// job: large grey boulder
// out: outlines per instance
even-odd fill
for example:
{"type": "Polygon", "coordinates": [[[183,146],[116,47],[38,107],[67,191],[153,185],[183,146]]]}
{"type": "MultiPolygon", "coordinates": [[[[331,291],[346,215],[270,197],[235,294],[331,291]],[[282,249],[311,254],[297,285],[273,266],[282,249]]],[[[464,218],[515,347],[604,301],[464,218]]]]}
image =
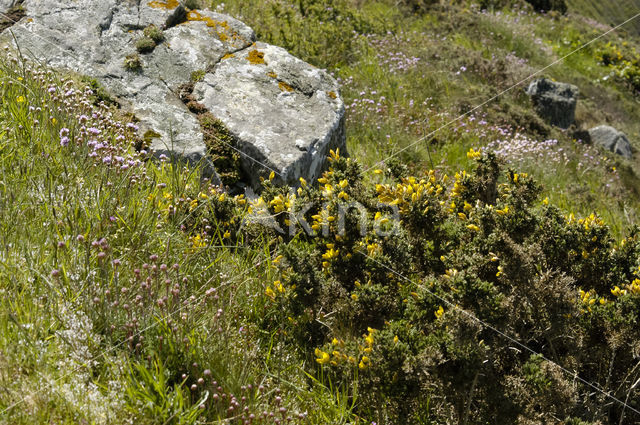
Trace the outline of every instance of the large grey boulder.
{"type": "Polygon", "coordinates": [[[538,115],[552,125],[565,129],[574,123],[577,98],[579,91],[577,87],[571,84],[555,82],[545,78],[533,80],[526,92],[531,98],[538,115]]]}
{"type": "Polygon", "coordinates": [[[626,135],[625,134],[610,126],[605,125],[601,125],[590,129],[588,131],[592,142],[597,144],[612,152],[627,158],[632,158],[632,151],[630,143],[626,135]]]}
{"type": "Polygon", "coordinates": [[[295,183],[300,176],[310,181],[319,176],[329,149],[346,150],[343,123],[344,109],[336,81],[326,73],[294,57],[282,49],[262,43],[256,45],[254,30],[230,16],[203,10],[189,11],[176,0],[158,1],[134,0],[25,0],[26,17],[0,35],[0,44],[15,46],[14,37],[23,52],[50,66],[69,69],[93,77],[140,120],[140,136],[150,142],[155,154],[174,154],[194,162],[201,161],[214,173],[197,116],[188,109],[180,98],[181,88],[198,76],[201,81],[194,92],[196,99],[227,127],[243,157],[242,164],[254,185],[273,170],[280,182],[295,183]],[[140,70],[126,70],[124,65],[127,56],[136,54],[136,44],[149,24],[164,29],[164,39],[151,53],[139,54],[140,70]]]}
{"type": "MultiPolygon", "coordinates": [[[[242,157],[247,169],[256,169],[256,160],[278,171],[284,181],[297,184],[299,176],[318,178],[330,148],[344,147],[344,135],[342,117],[342,102],[337,96],[337,83],[325,73],[286,53],[283,49],[263,43],[258,43],[250,48],[222,61],[215,69],[195,85],[193,95],[196,101],[205,105],[211,113],[223,121],[228,129],[238,137],[243,151],[250,155],[242,157]]],[[[258,174],[254,173],[252,177],[254,186],[257,182],[258,174]]]]}

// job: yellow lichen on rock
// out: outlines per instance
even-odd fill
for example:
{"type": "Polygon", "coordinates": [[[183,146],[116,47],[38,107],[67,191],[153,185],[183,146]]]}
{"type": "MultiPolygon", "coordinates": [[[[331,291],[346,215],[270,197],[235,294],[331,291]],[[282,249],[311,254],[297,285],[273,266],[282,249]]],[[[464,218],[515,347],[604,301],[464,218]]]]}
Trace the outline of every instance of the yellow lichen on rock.
{"type": "Polygon", "coordinates": [[[330,92],[327,92],[327,95],[332,99],[336,99],[337,97],[336,93],[332,91],[328,91],[330,92]]]}
{"type": "Polygon", "coordinates": [[[239,38],[238,34],[232,31],[227,21],[216,21],[210,17],[204,16],[196,10],[192,10],[187,13],[187,21],[199,21],[204,22],[208,27],[213,28],[217,36],[220,41],[224,42],[228,41],[230,37],[226,32],[231,32],[231,36],[235,39],[239,38]],[[218,30],[219,27],[222,30],[218,30]]]}
{"type": "Polygon", "coordinates": [[[280,81],[278,84],[280,90],[289,92],[293,92],[294,90],[291,86],[284,82],[280,81]]]}
{"type": "Polygon", "coordinates": [[[271,71],[266,74],[266,75],[272,78],[277,78],[277,74],[275,72],[271,71]]]}
{"type": "Polygon", "coordinates": [[[177,0],[168,0],[164,1],[152,1],[148,3],[149,6],[153,8],[160,8],[173,9],[179,6],[179,1],[177,0]]]}
{"type": "Polygon", "coordinates": [[[223,60],[235,57],[235,54],[231,53],[227,53],[223,56],[222,56],[221,60],[223,60]]]}
{"type": "Polygon", "coordinates": [[[208,27],[210,27],[214,28],[218,25],[217,21],[216,21],[209,17],[204,16],[199,12],[196,10],[192,10],[187,13],[187,20],[190,21],[200,21],[205,22],[208,27]]]}
{"type": "Polygon", "coordinates": [[[264,52],[261,52],[255,49],[249,52],[247,56],[247,60],[251,63],[255,65],[260,64],[265,64],[264,56],[264,52]]]}

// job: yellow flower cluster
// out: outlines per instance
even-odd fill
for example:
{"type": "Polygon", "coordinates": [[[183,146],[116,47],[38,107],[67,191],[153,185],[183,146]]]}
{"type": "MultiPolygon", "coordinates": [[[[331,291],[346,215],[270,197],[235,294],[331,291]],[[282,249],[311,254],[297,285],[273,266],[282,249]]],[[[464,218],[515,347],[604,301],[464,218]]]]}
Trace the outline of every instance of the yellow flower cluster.
{"type": "Polygon", "coordinates": [[[434,312],[436,319],[440,319],[444,313],[444,308],[442,306],[438,306],[440,307],[434,312]]]}
{"type": "Polygon", "coordinates": [[[192,244],[192,250],[196,250],[205,246],[206,246],[206,242],[205,241],[200,234],[196,234],[196,235],[191,237],[190,240],[192,244]]]}
{"type": "Polygon", "coordinates": [[[273,282],[273,290],[270,285],[267,285],[265,292],[266,295],[274,301],[278,293],[280,294],[284,294],[285,292],[285,288],[281,282],[280,280],[277,280],[273,282]]]}
{"type": "Polygon", "coordinates": [[[360,363],[359,361],[358,365],[359,369],[367,369],[370,365],[370,360],[368,356],[372,351],[374,343],[374,334],[377,330],[370,327],[367,327],[368,333],[363,335],[365,343],[365,345],[360,347],[365,354],[361,357],[360,363]]]}
{"type": "MultiPolygon", "coordinates": [[[[583,225],[585,230],[589,230],[592,227],[596,226],[600,227],[605,225],[604,221],[598,217],[593,213],[589,215],[589,216],[582,219],[578,220],[578,224],[583,225]]],[[[573,218],[573,214],[571,214],[569,218],[573,218]]]]}
{"type": "Polygon", "coordinates": [[[471,160],[479,159],[482,155],[481,151],[475,151],[472,147],[467,153],[467,158],[471,160]]]}
{"type": "MultiPolygon", "coordinates": [[[[316,362],[322,365],[328,364],[335,366],[346,363],[353,365],[357,365],[359,369],[366,369],[370,366],[371,361],[369,356],[373,350],[374,342],[374,335],[378,330],[368,327],[367,333],[363,335],[364,340],[364,344],[359,346],[359,349],[362,354],[357,356],[344,354],[345,344],[343,340],[334,338],[331,343],[331,348],[325,351],[319,348],[315,349],[316,362]]],[[[398,342],[397,335],[394,339],[394,343],[398,342]]]]}
{"type": "Polygon", "coordinates": [[[331,360],[331,356],[326,352],[323,351],[316,347],[315,352],[316,358],[316,362],[322,365],[323,365],[327,363],[331,360]]]}
{"type": "Polygon", "coordinates": [[[462,171],[455,174],[455,180],[453,188],[451,192],[451,196],[452,198],[456,198],[460,196],[464,187],[464,183],[468,176],[467,175],[466,171],[462,171]]]}
{"type": "Polygon", "coordinates": [[[332,343],[333,349],[330,354],[318,348],[315,348],[316,362],[322,365],[329,363],[333,366],[336,366],[342,363],[348,362],[352,364],[356,363],[355,357],[344,354],[339,350],[345,348],[345,344],[343,340],[338,340],[337,338],[333,338],[332,343]]]}
{"type": "Polygon", "coordinates": [[[620,62],[624,60],[624,56],[621,50],[618,46],[614,45],[609,41],[598,53],[597,51],[596,59],[600,62],[610,64],[620,62]]]}
{"type": "MultiPolygon", "coordinates": [[[[288,194],[284,195],[280,194],[274,198],[270,201],[270,206],[276,214],[285,211],[289,211],[291,207],[292,200],[288,194]]],[[[295,199],[295,195],[291,195],[294,197],[295,199]]]]}
{"type": "Polygon", "coordinates": [[[640,268],[639,266],[635,273],[636,277],[631,283],[624,285],[620,285],[623,287],[616,286],[610,291],[614,296],[618,297],[629,294],[636,295],[640,295],[640,268]]]}
{"type": "Polygon", "coordinates": [[[329,267],[331,261],[338,257],[339,253],[339,249],[335,249],[335,244],[331,243],[327,243],[326,246],[327,250],[326,251],[322,256],[323,261],[322,264],[323,268],[325,268],[329,267]]]}
{"type": "MultiPolygon", "coordinates": [[[[397,205],[401,213],[405,214],[414,206],[418,205],[422,206],[426,198],[430,196],[441,196],[444,192],[443,181],[439,182],[436,180],[435,171],[431,170],[425,178],[419,180],[414,177],[403,178],[402,181],[394,186],[386,184],[375,184],[379,202],[390,205],[397,205]]],[[[425,207],[424,213],[428,212],[428,206],[425,207]]]]}
{"type": "Polygon", "coordinates": [[[606,304],[607,300],[602,297],[598,297],[597,293],[593,290],[585,291],[579,288],[579,294],[582,302],[584,306],[584,310],[580,310],[584,313],[588,311],[588,312],[592,312],[592,308],[597,302],[601,305],[606,304]]]}

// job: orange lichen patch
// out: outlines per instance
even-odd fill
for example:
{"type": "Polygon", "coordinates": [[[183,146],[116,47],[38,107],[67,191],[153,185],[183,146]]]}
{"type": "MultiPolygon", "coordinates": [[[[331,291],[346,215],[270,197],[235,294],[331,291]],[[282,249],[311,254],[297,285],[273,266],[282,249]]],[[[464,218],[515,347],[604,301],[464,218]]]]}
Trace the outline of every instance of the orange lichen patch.
{"type": "Polygon", "coordinates": [[[280,81],[278,84],[279,87],[282,91],[293,92],[294,90],[291,86],[284,82],[280,81]]]}
{"type": "Polygon", "coordinates": [[[220,41],[225,42],[229,40],[230,36],[227,32],[230,32],[233,39],[239,38],[239,35],[232,30],[229,25],[227,21],[216,21],[210,17],[204,16],[196,10],[192,10],[187,13],[187,21],[198,21],[205,22],[207,26],[214,29],[216,35],[220,41]]]}
{"type": "Polygon", "coordinates": [[[190,10],[187,15],[187,21],[200,21],[205,22],[208,27],[217,28],[215,27],[220,26],[226,29],[228,28],[228,23],[225,21],[220,22],[213,19],[209,17],[204,16],[199,12],[195,10],[190,10]]]}
{"type": "Polygon", "coordinates": [[[337,98],[337,96],[335,92],[331,91],[330,91],[328,92],[327,93],[327,94],[330,98],[335,99],[337,98]]]}
{"type": "Polygon", "coordinates": [[[221,60],[223,60],[235,57],[235,54],[231,53],[226,53],[226,54],[222,56],[221,60]]]}
{"type": "Polygon", "coordinates": [[[251,63],[255,65],[260,64],[265,64],[264,55],[264,53],[254,49],[249,52],[247,56],[247,60],[251,63]]]}
{"type": "Polygon", "coordinates": [[[164,1],[152,1],[148,3],[149,6],[153,8],[160,8],[173,9],[179,6],[179,1],[177,0],[168,0],[164,1]]]}
{"type": "Polygon", "coordinates": [[[272,78],[277,78],[277,74],[275,72],[271,71],[266,74],[266,75],[272,78]]]}

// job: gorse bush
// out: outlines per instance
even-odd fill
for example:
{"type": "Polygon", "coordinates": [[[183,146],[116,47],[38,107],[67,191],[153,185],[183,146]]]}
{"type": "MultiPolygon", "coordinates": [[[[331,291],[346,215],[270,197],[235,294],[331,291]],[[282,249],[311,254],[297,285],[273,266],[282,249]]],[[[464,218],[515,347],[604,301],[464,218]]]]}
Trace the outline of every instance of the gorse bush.
{"type": "Polygon", "coordinates": [[[560,365],[620,399],[626,398],[633,380],[638,335],[636,324],[640,303],[638,237],[636,232],[616,245],[604,223],[595,214],[579,220],[538,199],[540,188],[529,176],[509,170],[503,175],[495,158],[470,151],[470,157],[478,157],[475,171],[457,173],[453,180],[432,171],[421,177],[404,177],[374,184],[366,184],[357,163],[336,154],[317,188],[304,184],[284,202],[269,189],[254,204],[279,215],[298,204],[316,204],[305,216],[317,234],[313,237],[303,232],[279,247],[281,278],[265,287],[265,295],[272,299],[273,313],[265,318],[263,325],[272,330],[284,327],[291,342],[303,348],[311,360],[335,382],[349,382],[359,389],[358,415],[378,419],[390,416],[392,423],[414,423],[425,396],[429,399],[431,417],[442,421],[467,422],[472,409],[476,423],[508,423],[537,420],[540,405],[557,418],[586,420],[591,423],[620,421],[623,409],[620,405],[598,402],[591,387],[577,384],[556,365],[560,365]],[[355,209],[346,213],[344,233],[338,227],[338,207],[352,200],[375,209],[376,205],[397,206],[400,221],[390,224],[389,214],[369,213],[364,220],[365,234],[359,231],[364,218],[355,209]],[[395,230],[385,237],[377,230],[386,223],[395,230]],[[522,344],[546,357],[534,356],[522,344]],[[615,360],[615,371],[608,366],[615,360]]]}
{"type": "Polygon", "coordinates": [[[596,53],[596,58],[604,65],[612,68],[617,78],[623,81],[632,91],[637,96],[640,91],[640,54],[634,48],[630,47],[625,43],[621,46],[616,45],[609,42],[600,47],[596,53]]]}

